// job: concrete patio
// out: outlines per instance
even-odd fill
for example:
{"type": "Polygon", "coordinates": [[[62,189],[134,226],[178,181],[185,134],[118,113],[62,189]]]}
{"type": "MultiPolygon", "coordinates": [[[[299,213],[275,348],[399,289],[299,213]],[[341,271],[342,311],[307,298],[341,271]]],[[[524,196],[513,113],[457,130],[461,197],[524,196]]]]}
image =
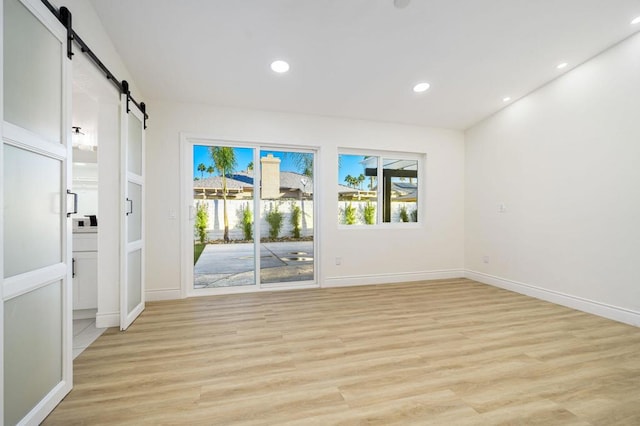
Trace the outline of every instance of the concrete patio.
{"type": "MultiPolygon", "coordinates": [[[[233,243],[231,244],[207,244],[194,267],[194,288],[212,288],[253,285],[256,283],[254,272],[254,243],[233,243]]],[[[269,283],[303,281],[310,281],[314,279],[313,263],[314,255],[314,248],[313,241],[294,241],[290,242],[277,242],[261,243],[260,248],[260,278],[262,283],[269,283]]]]}

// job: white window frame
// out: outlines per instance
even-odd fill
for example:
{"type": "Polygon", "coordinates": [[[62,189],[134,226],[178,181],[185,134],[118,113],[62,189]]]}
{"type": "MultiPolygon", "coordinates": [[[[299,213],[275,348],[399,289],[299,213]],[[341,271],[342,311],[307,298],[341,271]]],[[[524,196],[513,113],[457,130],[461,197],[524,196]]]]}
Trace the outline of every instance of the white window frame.
{"type": "MultiPolygon", "coordinates": [[[[377,200],[376,213],[376,223],[371,225],[363,224],[359,224],[349,225],[341,223],[338,216],[336,218],[338,221],[338,230],[354,229],[358,230],[367,229],[414,229],[424,227],[425,219],[426,179],[426,175],[425,171],[427,154],[419,152],[395,151],[377,150],[353,148],[338,148],[336,161],[339,174],[339,159],[341,155],[370,156],[374,156],[378,158],[377,200]],[[383,212],[381,207],[384,199],[382,180],[383,172],[383,164],[386,159],[400,160],[417,161],[417,209],[418,213],[417,218],[417,222],[383,222],[383,212]]],[[[338,202],[338,194],[336,190],[335,198],[338,202]]],[[[343,184],[338,181],[337,184],[343,184]]]]}

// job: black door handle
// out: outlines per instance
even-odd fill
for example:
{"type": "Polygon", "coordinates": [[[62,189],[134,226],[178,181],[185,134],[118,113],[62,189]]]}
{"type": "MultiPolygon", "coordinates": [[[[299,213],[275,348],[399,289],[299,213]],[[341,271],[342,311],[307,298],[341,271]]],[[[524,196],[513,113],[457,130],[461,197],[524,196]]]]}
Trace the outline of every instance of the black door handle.
{"type": "Polygon", "coordinates": [[[73,206],[74,204],[74,208],[73,212],[67,212],[67,217],[69,217],[73,214],[77,214],[78,210],[78,194],[76,193],[71,192],[68,188],[66,192],[68,196],[69,195],[73,195],[74,199],[73,206]]]}

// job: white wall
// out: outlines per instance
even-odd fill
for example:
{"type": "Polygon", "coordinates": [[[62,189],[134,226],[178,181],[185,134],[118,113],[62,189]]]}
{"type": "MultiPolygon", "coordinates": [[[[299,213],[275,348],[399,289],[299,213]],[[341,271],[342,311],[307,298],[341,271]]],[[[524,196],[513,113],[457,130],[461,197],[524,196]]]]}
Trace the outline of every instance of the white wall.
{"type": "Polygon", "coordinates": [[[99,159],[98,164],[98,279],[98,310],[96,318],[96,327],[116,326],[120,324],[119,312],[120,304],[120,221],[121,216],[120,203],[121,197],[119,184],[120,180],[119,166],[120,158],[119,139],[120,107],[116,104],[110,103],[102,99],[99,107],[98,120],[99,159]]]}
{"type": "Polygon", "coordinates": [[[640,325],[640,153],[640,35],[636,35],[466,131],[465,265],[470,277],[613,318],[640,325]],[[506,212],[498,213],[499,203],[506,204],[506,212]],[[488,255],[488,264],[482,259],[488,255]]]}
{"type": "Polygon", "coordinates": [[[319,147],[316,202],[320,205],[319,227],[320,255],[319,269],[323,286],[397,281],[461,275],[463,266],[463,194],[464,145],[462,132],[403,125],[259,111],[157,101],[149,101],[151,118],[147,134],[147,237],[147,292],[149,298],[172,297],[180,288],[181,271],[180,256],[180,217],[171,220],[173,214],[180,211],[179,181],[180,132],[202,135],[219,140],[261,142],[319,147]],[[338,147],[389,150],[426,153],[425,222],[421,227],[401,229],[342,229],[338,227],[338,204],[336,192],[338,147]],[[342,266],[335,266],[335,257],[342,257],[342,266]]]}
{"type": "MultiPolygon", "coordinates": [[[[72,15],[72,25],[74,30],[113,74],[117,78],[121,80],[127,80],[129,84],[132,96],[138,101],[144,101],[144,98],[140,92],[125,65],[116,50],[111,40],[107,34],[91,2],[86,0],[50,0],[51,3],[58,8],[64,6],[68,8],[72,15]]],[[[75,43],[74,48],[75,55],[83,55],[75,43]]]]}

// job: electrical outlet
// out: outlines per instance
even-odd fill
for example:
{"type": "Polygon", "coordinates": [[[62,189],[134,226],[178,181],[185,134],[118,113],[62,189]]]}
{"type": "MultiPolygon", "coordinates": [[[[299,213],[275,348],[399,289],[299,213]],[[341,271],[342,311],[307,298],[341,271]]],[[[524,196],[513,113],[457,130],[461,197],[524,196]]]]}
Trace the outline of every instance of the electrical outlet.
{"type": "Polygon", "coordinates": [[[335,259],[335,263],[338,267],[339,266],[342,264],[342,258],[340,257],[336,257],[335,259]]]}
{"type": "Polygon", "coordinates": [[[483,255],[483,263],[488,264],[489,262],[489,256],[485,255],[484,257],[483,255]]]}
{"type": "Polygon", "coordinates": [[[498,212],[501,213],[506,213],[507,209],[507,207],[505,203],[500,203],[498,206],[498,212]]]}

